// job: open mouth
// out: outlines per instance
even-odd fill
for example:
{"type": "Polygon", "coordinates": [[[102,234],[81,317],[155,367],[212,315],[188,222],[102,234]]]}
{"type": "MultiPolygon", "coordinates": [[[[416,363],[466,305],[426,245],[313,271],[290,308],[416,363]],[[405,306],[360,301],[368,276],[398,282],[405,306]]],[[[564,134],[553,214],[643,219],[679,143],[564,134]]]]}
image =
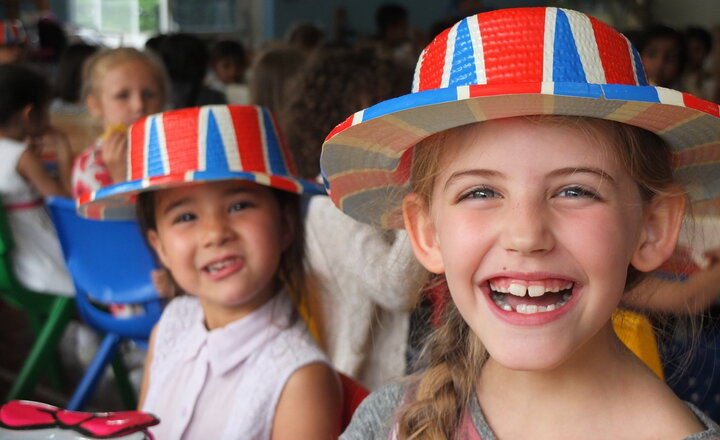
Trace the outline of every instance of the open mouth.
{"type": "Polygon", "coordinates": [[[204,270],[210,274],[214,274],[234,264],[239,263],[240,259],[236,257],[232,257],[227,259],[215,262],[206,266],[205,266],[204,270]]]}
{"type": "Polygon", "coordinates": [[[491,299],[501,310],[526,314],[533,314],[554,311],[564,306],[572,299],[575,283],[567,280],[554,279],[530,282],[503,278],[488,280],[488,285],[491,291],[491,299]]]}

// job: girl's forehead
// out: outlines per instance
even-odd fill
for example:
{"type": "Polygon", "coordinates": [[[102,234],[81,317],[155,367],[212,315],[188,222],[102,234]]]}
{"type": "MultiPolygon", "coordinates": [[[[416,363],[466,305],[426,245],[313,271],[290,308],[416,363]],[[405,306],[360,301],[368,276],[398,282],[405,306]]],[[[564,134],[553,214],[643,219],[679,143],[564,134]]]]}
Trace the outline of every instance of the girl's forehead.
{"type": "Polygon", "coordinates": [[[238,179],[225,180],[183,184],[162,189],[156,191],[154,197],[157,205],[170,202],[178,198],[191,197],[202,197],[212,195],[231,195],[239,193],[261,194],[270,193],[269,188],[251,181],[238,179]]]}

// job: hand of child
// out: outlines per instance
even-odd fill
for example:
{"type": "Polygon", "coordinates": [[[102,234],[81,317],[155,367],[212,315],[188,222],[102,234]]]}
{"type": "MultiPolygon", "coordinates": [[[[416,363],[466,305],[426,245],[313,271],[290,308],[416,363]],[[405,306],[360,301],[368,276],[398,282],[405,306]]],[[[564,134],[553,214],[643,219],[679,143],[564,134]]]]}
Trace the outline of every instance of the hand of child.
{"type": "Polygon", "coordinates": [[[112,131],[104,138],[101,150],[101,156],[102,160],[106,166],[114,183],[123,182],[126,178],[126,162],[127,136],[124,131],[112,131]]]}

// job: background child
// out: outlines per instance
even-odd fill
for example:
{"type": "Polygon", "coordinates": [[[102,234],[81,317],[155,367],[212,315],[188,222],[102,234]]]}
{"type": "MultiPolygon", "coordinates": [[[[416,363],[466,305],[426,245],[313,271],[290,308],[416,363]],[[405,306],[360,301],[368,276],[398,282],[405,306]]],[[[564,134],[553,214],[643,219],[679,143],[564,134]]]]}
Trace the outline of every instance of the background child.
{"type": "Polygon", "coordinates": [[[104,132],[95,142],[76,158],[72,174],[73,194],[76,198],[86,193],[107,185],[125,180],[126,167],[125,158],[127,137],[125,132],[130,124],[142,117],[159,112],[164,108],[167,94],[167,76],[161,62],[150,54],[131,48],[120,48],[100,52],[91,57],[85,64],[83,74],[83,93],[88,109],[92,115],[102,121],[104,132]]]}
{"type": "Polygon", "coordinates": [[[70,147],[64,135],[50,127],[48,107],[51,97],[50,86],[42,75],[24,67],[9,64],[0,66],[0,149],[2,156],[0,163],[0,198],[6,212],[14,240],[13,261],[15,275],[26,287],[38,291],[74,295],[74,286],[67,272],[57,237],[44,206],[43,198],[52,195],[69,196],[69,176],[72,159],[70,147]],[[49,174],[39,156],[39,147],[52,149],[56,155],[59,181],[49,174]]]}
{"type": "Polygon", "coordinates": [[[141,409],[157,415],[163,421],[155,432],[158,438],[274,438],[332,438],[338,434],[340,421],[340,396],[337,378],[296,312],[290,295],[300,304],[306,290],[303,263],[303,233],[299,195],[323,192],[319,185],[298,178],[267,110],[250,106],[210,106],[162,113],[139,121],[130,130],[131,181],[97,191],[95,201],[80,207],[87,216],[108,207],[107,216],[133,216],[133,203],[138,192],[138,216],[154,249],[179,286],[191,295],[177,297],[168,305],[151,338],[141,403],[141,409]]]}
{"type": "Polygon", "coordinates": [[[612,328],[611,317],[629,289],[668,258],[675,247],[687,197],[677,182],[682,182],[691,199],[716,197],[720,188],[703,156],[693,154],[700,145],[710,157],[720,151],[720,113],[717,105],[685,98],[678,92],[648,86],[638,62],[639,54],[622,35],[590,16],[554,7],[495,11],[466,18],[438,36],[422,53],[412,93],[355,114],[331,133],[324,146],[321,164],[331,198],[347,215],[386,227],[406,226],[416,256],[431,273],[442,274],[451,296],[442,325],[427,343],[427,369],[407,385],[391,386],[365,399],[343,439],[526,438],[590,437],[601,438],[717,438],[720,428],[696,408],[677,399],[668,387],[620,342],[612,328]]]}
{"type": "Polygon", "coordinates": [[[0,64],[16,63],[24,61],[26,55],[27,35],[24,27],[19,20],[0,20],[0,64]]]}

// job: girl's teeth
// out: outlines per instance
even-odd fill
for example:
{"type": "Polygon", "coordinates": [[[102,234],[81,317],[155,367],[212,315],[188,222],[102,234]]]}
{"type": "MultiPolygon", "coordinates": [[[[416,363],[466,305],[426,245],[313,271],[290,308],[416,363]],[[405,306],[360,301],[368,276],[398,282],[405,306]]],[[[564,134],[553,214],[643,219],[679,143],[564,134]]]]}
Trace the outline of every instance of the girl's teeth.
{"type": "Polygon", "coordinates": [[[532,285],[528,287],[527,291],[530,297],[537,297],[541,296],[545,293],[545,289],[544,286],[534,285],[532,285]]]}
{"type": "Polygon", "coordinates": [[[526,291],[526,287],[520,284],[514,284],[514,283],[509,286],[508,292],[512,294],[520,297],[525,296],[526,291]]]}

